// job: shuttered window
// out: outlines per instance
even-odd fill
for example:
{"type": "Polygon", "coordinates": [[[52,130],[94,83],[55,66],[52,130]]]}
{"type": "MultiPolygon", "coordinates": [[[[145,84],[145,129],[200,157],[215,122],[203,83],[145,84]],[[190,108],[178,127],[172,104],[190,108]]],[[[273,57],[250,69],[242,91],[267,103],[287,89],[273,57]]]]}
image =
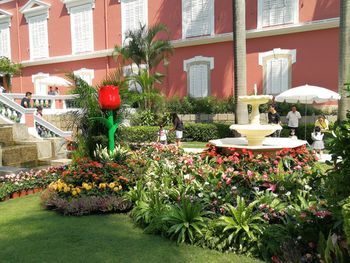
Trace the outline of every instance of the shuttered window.
{"type": "Polygon", "coordinates": [[[147,7],[147,0],[122,0],[122,4],[121,8],[122,12],[122,24],[123,40],[124,42],[125,33],[129,31],[130,30],[134,30],[140,28],[140,24],[145,25],[147,24],[148,17],[147,16],[148,12],[147,7]]]}
{"type": "Polygon", "coordinates": [[[10,33],[9,24],[7,23],[3,24],[0,24],[0,56],[3,56],[8,58],[11,59],[11,52],[10,37],[10,33]]]}
{"type": "Polygon", "coordinates": [[[94,78],[94,71],[93,69],[89,69],[83,68],[81,69],[73,72],[74,74],[74,75],[78,76],[86,82],[87,84],[92,85],[92,82],[94,78]]]}
{"type": "Polygon", "coordinates": [[[93,19],[92,6],[89,4],[85,5],[76,7],[70,9],[71,22],[72,48],[73,54],[81,53],[86,52],[93,51],[94,47],[93,28],[93,19]]]}
{"type": "Polygon", "coordinates": [[[280,93],[288,89],[289,89],[289,75],[290,69],[289,62],[287,58],[274,58],[267,61],[266,70],[266,79],[265,83],[266,85],[265,89],[267,94],[271,95],[275,95],[280,93]]]}
{"type": "Polygon", "coordinates": [[[208,35],[213,34],[214,20],[214,13],[213,0],[183,0],[182,4],[184,4],[182,8],[183,12],[182,16],[183,35],[185,38],[188,37],[208,35]]]}
{"type": "Polygon", "coordinates": [[[47,19],[47,15],[40,15],[42,16],[31,17],[28,21],[29,25],[30,45],[30,56],[31,60],[35,59],[46,58],[48,57],[48,38],[47,19]]]}
{"type": "Polygon", "coordinates": [[[263,1],[262,12],[262,26],[265,27],[269,26],[285,24],[292,23],[294,22],[294,17],[295,7],[297,3],[297,0],[261,0],[263,1]]]}
{"type": "Polygon", "coordinates": [[[189,66],[188,75],[188,86],[189,84],[188,90],[189,96],[196,98],[207,97],[209,94],[209,64],[207,63],[197,63],[189,66]]]}

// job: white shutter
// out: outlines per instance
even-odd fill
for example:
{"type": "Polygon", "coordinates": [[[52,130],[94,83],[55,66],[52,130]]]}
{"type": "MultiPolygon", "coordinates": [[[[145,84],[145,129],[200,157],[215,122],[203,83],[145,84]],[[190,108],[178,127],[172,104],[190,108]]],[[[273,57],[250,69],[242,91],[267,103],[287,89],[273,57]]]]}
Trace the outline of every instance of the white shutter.
{"type": "Polygon", "coordinates": [[[7,23],[3,24],[0,24],[0,56],[3,56],[8,58],[11,59],[11,54],[10,37],[10,33],[9,24],[7,23]]]}
{"type": "Polygon", "coordinates": [[[72,41],[73,53],[79,53],[93,51],[93,40],[94,42],[93,35],[93,16],[92,9],[91,5],[82,6],[71,8],[71,19],[72,41]]]}
{"type": "Polygon", "coordinates": [[[86,82],[87,84],[92,85],[92,81],[94,78],[94,71],[93,69],[89,69],[83,68],[81,69],[73,72],[74,74],[74,75],[78,76],[86,82]]]}
{"type": "Polygon", "coordinates": [[[209,95],[209,89],[208,85],[209,83],[209,79],[208,72],[209,72],[207,63],[202,63],[200,64],[195,64],[190,66],[189,73],[189,86],[190,84],[189,90],[189,94],[190,96],[195,98],[206,97],[209,95]]]}
{"type": "Polygon", "coordinates": [[[140,24],[144,25],[147,24],[147,0],[123,0],[122,3],[122,22],[123,38],[125,34],[125,33],[130,30],[134,30],[138,29],[140,24]]]}
{"type": "Polygon", "coordinates": [[[262,15],[263,22],[263,26],[268,26],[279,25],[293,22],[294,13],[294,9],[295,1],[297,0],[262,0],[263,2],[263,17],[262,15]]]}
{"type": "Polygon", "coordinates": [[[184,12],[183,16],[185,20],[183,23],[186,29],[185,31],[186,37],[206,35],[210,34],[212,30],[211,19],[211,7],[210,5],[212,0],[184,0],[184,6],[183,10],[184,12]]]}
{"type": "Polygon", "coordinates": [[[266,84],[266,94],[270,94],[275,95],[280,93],[283,91],[287,90],[289,87],[289,66],[288,59],[286,58],[275,58],[268,61],[267,60],[266,76],[267,78],[265,82],[266,84]]]}
{"type": "Polygon", "coordinates": [[[30,45],[30,55],[31,59],[35,59],[44,58],[48,57],[48,41],[47,20],[47,16],[45,15],[43,16],[39,16],[31,18],[30,17],[29,23],[30,45]]]}

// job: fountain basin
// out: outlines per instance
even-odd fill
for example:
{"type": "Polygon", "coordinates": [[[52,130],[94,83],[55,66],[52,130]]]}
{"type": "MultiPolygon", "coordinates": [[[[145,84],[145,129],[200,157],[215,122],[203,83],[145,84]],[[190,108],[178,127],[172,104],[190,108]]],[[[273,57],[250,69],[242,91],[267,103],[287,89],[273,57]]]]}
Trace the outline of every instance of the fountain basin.
{"type": "Polygon", "coordinates": [[[241,102],[252,105],[257,105],[264,104],[272,100],[273,96],[269,95],[254,95],[250,96],[240,96],[239,99],[241,102]]]}
{"type": "Polygon", "coordinates": [[[216,147],[224,148],[228,148],[245,149],[254,151],[263,152],[275,151],[280,150],[284,148],[295,148],[307,144],[307,141],[297,139],[285,138],[268,137],[263,139],[262,145],[255,145],[257,146],[248,145],[248,140],[244,137],[238,137],[234,138],[225,138],[208,141],[216,147]]]}
{"type": "Polygon", "coordinates": [[[270,135],[276,131],[278,130],[282,130],[282,126],[274,124],[263,125],[257,124],[241,125],[237,125],[235,124],[230,126],[230,130],[235,130],[246,137],[248,146],[259,146],[263,145],[263,141],[264,141],[266,136],[270,135]]]}

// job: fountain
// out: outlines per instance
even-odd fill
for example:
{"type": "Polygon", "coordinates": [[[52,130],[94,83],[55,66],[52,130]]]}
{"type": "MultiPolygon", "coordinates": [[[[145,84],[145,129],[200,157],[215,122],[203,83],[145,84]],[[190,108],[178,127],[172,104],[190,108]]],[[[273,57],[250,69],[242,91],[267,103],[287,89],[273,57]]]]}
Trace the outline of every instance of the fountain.
{"type": "Polygon", "coordinates": [[[308,143],[306,141],[287,138],[265,137],[272,134],[278,130],[282,130],[281,126],[277,124],[261,124],[260,121],[259,105],[267,103],[274,98],[270,95],[257,95],[257,90],[255,85],[254,90],[255,94],[250,96],[240,96],[238,100],[252,106],[250,124],[243,125],[235,124],[231,125],[229,129],[235,130],[245,137],[231,138],[225,138],[208,141],[217,147],[232,148],[240,148],[249,149],[254,151],[259,150],[265,151],[282,149],[283,148],[294,148],[308,143]]]}

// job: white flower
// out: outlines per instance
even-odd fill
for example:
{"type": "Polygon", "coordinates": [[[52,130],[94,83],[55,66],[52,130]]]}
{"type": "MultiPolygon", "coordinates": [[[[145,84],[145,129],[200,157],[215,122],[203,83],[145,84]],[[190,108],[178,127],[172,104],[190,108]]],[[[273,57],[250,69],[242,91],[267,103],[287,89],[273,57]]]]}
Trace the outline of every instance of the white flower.
{"type": "Polygon", "coordinates": [[[312,189],[313,188],[308,185],[305,185],[304,187],[306,191],[307,189],[307,191],[312,189]]]}
{"type": "Polygon", "coordinates": [[[291,192],[289,191],[284,195],[289,196],[291,195],[291,192]]]}
{"type": "Polygon", "coordinates": [[[184,177],[184,179],[189,180],[190,180],[191,176],[190,174],[185,174],[184,177]]]}
{"type": "Polygon", "coordinates": [[[198,197],[202,198],[203,197],[203,193],[199,193],[198,196],[198,197]]]}

